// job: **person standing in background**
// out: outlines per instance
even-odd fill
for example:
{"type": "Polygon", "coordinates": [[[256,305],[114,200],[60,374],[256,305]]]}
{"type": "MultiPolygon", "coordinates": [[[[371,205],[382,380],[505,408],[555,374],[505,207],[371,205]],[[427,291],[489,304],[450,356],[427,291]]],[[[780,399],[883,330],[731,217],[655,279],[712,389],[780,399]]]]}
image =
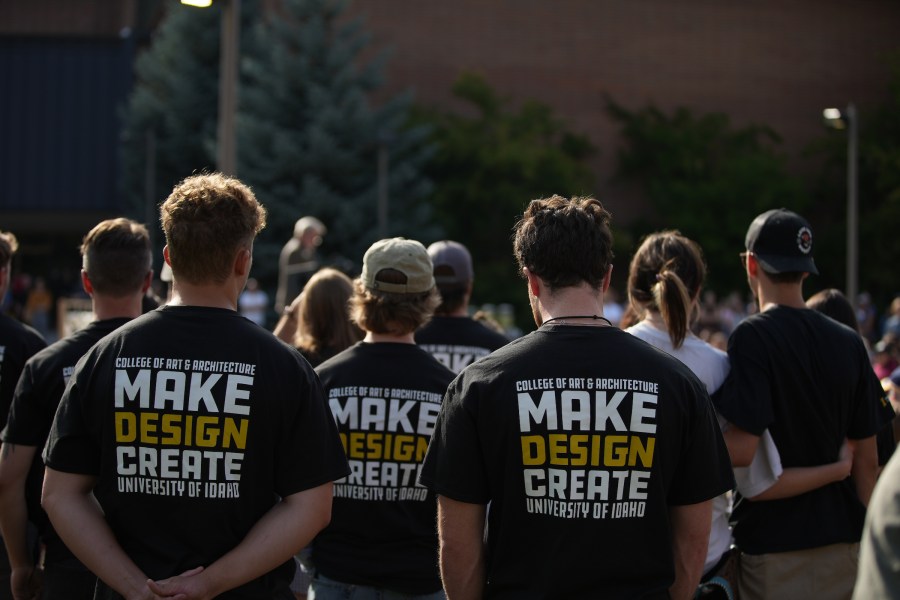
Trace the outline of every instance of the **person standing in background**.
{"type": "Polygon", "coordinates": [[[509,342],[507,338],[470,317],[468,311],[474,280],[472,260],[470,253],[463,245],[453,241],[445,240],[430,245],[427,250],[434,266],[434,276],[441,298],[441,303],[437,308],[433,317],[415,333],[416,343],[431,354],[445,366],[457,374],[468,365],[509,342]]]}
{"type": "MultiPolygon", "coordinates": [[[[0,428],[5,427],[15,388],[23,368],[28,359],[47,345],[43,336],[33,328],[5,314],[0,313],[0,428]]],[[[0,231],[0,297],[5,296],[11,281],[12,256],[18,251],[18,241],[12,233],[0,231]]],[[[11,571],[9,558],[6,553],[5,545],[0,544],[0,600],[12,600],[11,585],[11,571]]]]}
{"type": "Polygon", "coordinates": [[[266,312],[268,308],[268,295],[259,286],[259,282],[254,278],[248,278],[247,285],[245,289],[239,297],[238,303],[240,313],[245,317],[264,328],[266,320],[266,312]]]}
{"type": "Polygon", "coordinates": [[[279,258],[279,265],[278,284],[275,301],[275,311],[280,314],[285,310],[292,299],[299,295],[308,280],[320,267],[318,249],[327,230],[323,223],[315,217],[305,216],[296,221],[292,237],[281,250],[279,258]]]}

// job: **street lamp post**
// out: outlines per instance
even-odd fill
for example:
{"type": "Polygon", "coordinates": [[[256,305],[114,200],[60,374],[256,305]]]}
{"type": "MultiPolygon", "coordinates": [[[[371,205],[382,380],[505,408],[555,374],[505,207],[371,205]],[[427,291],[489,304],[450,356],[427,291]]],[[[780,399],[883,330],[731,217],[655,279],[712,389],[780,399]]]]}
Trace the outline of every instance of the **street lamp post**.
{"type": "MultiPolygon", "coordinates": [[[[221,173],[236,176],[236,154],[235,125],[237,104],[240,31],[240,0],[220,0],[222,7],[220,47],[220,60],[217,141],[217,168],[221,173]]],[[[182,4],[205,7],[211,6],[212,0],[181,0],[182,4]]]]}
{"type": "Polygon", "coordinates": [[[853,103],[849,103],[846,109],[828,108],[823,111],[823,115],[826,125],[834,129],[847,129],[847,207],[846,218],[847,222],[846,243],[846,294],[849,301],[856,307],[858,291],[858,175],[857,171],[858,163],[858,117],[856,108],[853,103]]]}

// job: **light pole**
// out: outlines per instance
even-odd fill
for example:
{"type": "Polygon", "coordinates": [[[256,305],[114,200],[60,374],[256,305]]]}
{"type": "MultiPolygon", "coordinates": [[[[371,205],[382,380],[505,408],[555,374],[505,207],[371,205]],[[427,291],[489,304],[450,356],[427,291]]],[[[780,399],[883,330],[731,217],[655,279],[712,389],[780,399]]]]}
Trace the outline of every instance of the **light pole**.
{"type": "MultiPolygon", "coordinates": [[[[220,0],[222,7],[220,48],[219,99],[217,135],[217,168],[221,173],[236,176],[236,157],[235,124],[237,105],[237,98],[240,34],[240,0],[220,0]]],[[[182,4],[209,8],[213,0],[181,0],[182,4]]]]}
{"type": "Polygon", "coordinates": [[[856,108],[853,103],[849,103],[846,109],[828,108],[823,111],[823,117],[827,126],[837,129],[847,129],[847,210],[846,257],[846,296],[855,308],[857,302],[858,286],[858,177],[857,173],[858,159],[858,118],[856,108]]]}

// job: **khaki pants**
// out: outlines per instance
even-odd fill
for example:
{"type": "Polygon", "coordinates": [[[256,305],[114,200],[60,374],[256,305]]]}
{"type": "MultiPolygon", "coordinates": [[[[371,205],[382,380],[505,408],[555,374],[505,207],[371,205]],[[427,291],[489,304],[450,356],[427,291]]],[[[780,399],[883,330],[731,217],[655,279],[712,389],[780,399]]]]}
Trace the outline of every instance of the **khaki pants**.
{"type": "Polygon", "coordinates": [[[801,599],[814,600],[847,600],[851,598],[856,577],[858,563],[859,543],[849,544],[838,544],[798,551],[758,555],[740,554],[738,572],[738,587],[741,600],[794,600],[801,599]]]}

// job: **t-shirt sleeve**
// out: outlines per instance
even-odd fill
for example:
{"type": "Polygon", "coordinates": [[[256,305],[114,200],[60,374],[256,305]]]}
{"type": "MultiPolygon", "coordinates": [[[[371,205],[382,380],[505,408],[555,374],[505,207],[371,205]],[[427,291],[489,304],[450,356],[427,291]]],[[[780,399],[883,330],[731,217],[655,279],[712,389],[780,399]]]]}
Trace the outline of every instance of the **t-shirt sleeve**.
{"type": "Polygon", "coordinates": [[[45,465],[56,470],[71,473],[99,476],[101,459],[100,441],[97,429],[100,422],[100,415],[90,413],[91,383],[97,367],[90,352],[79,361],[67,385],[54,418],[43,454],[45,465]]]}
{"type": "Polygon", "coordinates": [[[883,395],[883,389],[873,370],[869,365],[865,348],[860,341],[858,359],[862,369],[859,379],[847,434],[849,439],[862,439],[872,436],[878,431],[881,420],[879,413],[883,395]]]}
{"type": "Polygon", "coordinates": [[[476,504],[486,504],[491,500],[479,430],[479,408],[477,391],[465,386],[465,372],[451,383],[444,397],[441,408],[419,477],[420,483],[436,493],[458,501],[476,504]]]}
{"type": "Polygon", "coordinates": [[[712,404],[702,384],[697,380],[685,386],[685,402],[686,412],[683,417],[683,427],[681,452],[668,494],[668,505],[685,505],[699,503],[723,494],[734,487],[734,479],[730,460],[712,404]]]}
{"type": "Polygon", "coordinates": [[[757,334],[749,327],[739,325],[730,338],[728,345],[728,355],[731,367],[725,381],[713,397],[716,410],[729,422],[754,435],[761,436],[774,420],[771,393],[768,387],[770,378],[767,367],[765,350],[758,341],[757,334]]]}
{"type": "Polygon", "coordinates": [[[48,424],[35,389],[35,380],[33,363],[29,362],[25,366],[17,384],[10,409],[6,426],[0,434],[0,439],[5,443],[30,446],[42,446],[47,437],[48,424]]]}
{"type": "MultiPolygon", "coordinates": [[[[275,492],[283,496],[303,491],[344,477],[350,472],[344,450],[340,440],[334,420],[328,407],[320,380],[308,365],[301,365],[300,401],[296,402],[290,397],[294,410],[287,410],[288,416],[280,426],[280,441],[275,476],[275,492]]],[[[297,355],[298,364],[303,360],[297,355]]]]}

